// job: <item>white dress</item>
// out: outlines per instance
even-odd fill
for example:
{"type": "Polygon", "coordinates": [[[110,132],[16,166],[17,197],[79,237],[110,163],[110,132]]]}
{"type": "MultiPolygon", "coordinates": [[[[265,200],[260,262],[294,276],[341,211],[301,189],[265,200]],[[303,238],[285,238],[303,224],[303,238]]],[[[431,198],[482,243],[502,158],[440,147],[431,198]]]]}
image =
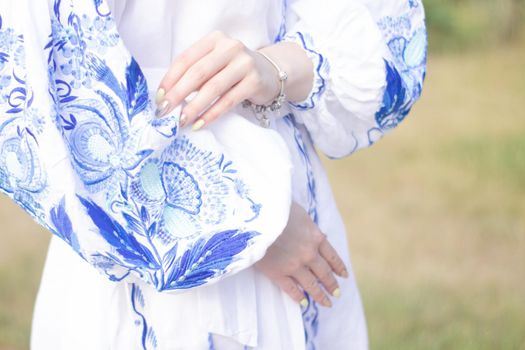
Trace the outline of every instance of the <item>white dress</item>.
{"type": "MultiPolygon", "coordinates": [[[[256,49],[280,40],[292,40],[302,45],[314,63],[315,81],[312,91],[304,102],[286,105],[272,121],[271,128],[277,131],[287,145],[293,166],[292,189],[293,199],[306,208],[350,269],[350,279],[338,279],[342,293],[341,298],[333,300],[333,308],[325,308],[310,300],[309,306],[303,309],[250,266],[217,282],[173,293],[158,292],[143,280],[112,282],[78,256],[70,247],[56,236],[52,238],[35,308],[31,345],[34,350],[85,349],[218,349],[313,350],[364,349],[368,347],[366,325],[359,294],[347,249],[346,232],[332,195],[327,178],[314,147],[332,158],[340,158],[370,145],[403,120],[421,92],[426,60],[426,34],[421,0],[331,0],[322,2],[313,0],[113,0],[109,4],[123,40],[142,68],[151,89],[155,88],[172,60],[184,49],[212,30],[218,29],[240,40],[250,48],[256,49]]],[[[234,112],[256,123],[251,113],[239,106],[234,112]]]]}

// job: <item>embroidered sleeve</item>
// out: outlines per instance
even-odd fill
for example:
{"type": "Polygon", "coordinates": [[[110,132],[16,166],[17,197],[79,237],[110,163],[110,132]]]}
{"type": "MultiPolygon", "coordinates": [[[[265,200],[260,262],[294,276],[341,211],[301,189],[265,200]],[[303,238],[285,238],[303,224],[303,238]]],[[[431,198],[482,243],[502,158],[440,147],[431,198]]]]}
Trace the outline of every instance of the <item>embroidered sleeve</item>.
{"type": "Polygon", "coordinates": [[[240,117],[231,116],[202,132],[193,133],[178,129],[176,112],[164,119],[155,119],[146,79],[137,63],[125,48],[104,1],[28,1],[4,0],[0,3],[0,190],[14,200],[37,221],[63,240],[86,261],[113,281],[144,280],[159,291],[174,291],[212,283],[250,266],[263,256],[266,249],[282,231],[287,221],[291,195],[291,169],[285,144],[275,132],[258,127],[240,117]]]}
{"type": "Polygon", "coordinates": [[[426,68],[427,41],[423,7],[420,0],[357,1],[331,0],[322,3],[314,0],[292,0],[285,3],[286,22],[277,40],[293,41],[301,45],[313,62],[315,79],[310,95],[303,101],[290,104],[298,120],[305,124],[318,148],[330,157],[337,158],[348,155],[379,140],[384,134],[395,127],[406,117],[415,101],[420,97],[426,68]]]}

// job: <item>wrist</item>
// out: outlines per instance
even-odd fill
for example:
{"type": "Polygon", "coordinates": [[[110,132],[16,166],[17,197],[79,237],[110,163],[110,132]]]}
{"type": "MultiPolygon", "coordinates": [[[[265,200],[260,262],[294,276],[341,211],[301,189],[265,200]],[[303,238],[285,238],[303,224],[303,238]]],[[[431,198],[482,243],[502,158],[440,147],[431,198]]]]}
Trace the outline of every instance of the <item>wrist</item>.
{"type": "Polygon", "coordinates": [[[307,55],[302,47],[296,43],[292,42],[286,42],[282,41],[275,44],[256,50],[265,54],[278,64],[281,69],[286,72],[288,76],[285,82],[284,91],[288,101],[293,102],[302,101],[307,98],[311,91],[313,86],[314,77],[313,70],[313,62],[307,55]]]}
{"type": "MultiPolygon", "coordinates": [[[[270,123],[269,117],[269,113],[279,110],[286,101],[285,88],[285,84],[288,77],[287,72],[281,69],[281,67],[275,61],[262,51],[255,51],[257,55],[264,60],[266,64],[272,66],[270,69],[276,73],[277,79],[271,79],[275,74],[268,73],[263,75],[265,78],[271,82],[260,84],[261,87],[268,86],[273,86],[275,81],[276,80],[278,81],[278,92],[277,94],[270,92],[270,95],[275,96],[265,104],[256,104],[248,99],[243,102],[243,107],[251,107],[255,113],[255,117],[259,120],[260,125],[264,127],[269,127],[270,123]]],[[[261,88],[261,91],[266,91],[263,95],[268,95],[267,91],[274,91],[273,89],[261,88]]],[[[270,67],[265,66],[264,69],[266,70],[270,67]]],[[[262,65],[260,69],[263,69],[262,65]]]]}
{"type": "Polygon", "coordinates": [[[308,58],[311,63],[311,72],[313,76],[313,81],[311,81],[310,90],[308,96],[301,100],[290,101],[290,105],[296,109],[303,110],[313,109],[317,104],[326,90],[328,78],[330,73],[329,63],[326,57],[319,51],[317,46],[312,37],[308,33],[296,32],[292,32],[287,34],[280,40],[283,42],[293,43],[299,47],[308,58]]]}

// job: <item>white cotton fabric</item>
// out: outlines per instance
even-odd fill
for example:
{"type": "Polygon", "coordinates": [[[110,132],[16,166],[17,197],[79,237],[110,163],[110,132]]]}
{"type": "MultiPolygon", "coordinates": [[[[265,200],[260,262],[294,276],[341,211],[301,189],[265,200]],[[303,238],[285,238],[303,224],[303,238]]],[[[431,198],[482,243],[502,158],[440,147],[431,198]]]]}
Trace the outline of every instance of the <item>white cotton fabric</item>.
{"type": "MultiPolygon", "coordinates": [[[[386,129],[379,128],[373,116],[382,107],[384,93],[387,86],[384,59],[390,55],[387,44],[377,22],[383,16],[409,16],[414,0],[380,1],[397,5],[373,10],[364,1],[262,0],[113,0],[109,4],[124,42],[145,73],[150,89],[155,89],[163,74],[177,55],[207,33],[216,29],[240,40],[250,48],[255,49],[271,44],[287,35],[286,40],[297,40],[292,34],[299,31],[309,35],[314,48],[329,61],[316,72],[317,84],[322,73],[327,84],[320,93],[308,96],[315,104],[310,108],[299,108],[287,105],[273,118],[271,128],[278,132],[287,147],[293,168],[292,183],[292,198],[309,211],[349,268],[350,279],[338,279],[342,293],[341,299],[333,299],[333,308],[325,308],[313,303],[306,309],[302,309],[252,266],[213,284],[177,293],[159,293],[144,282],[135,282],[141,287],[148,310],[148,323],[154,327],[158,349],[214,349],[227,350],[246,349],[273,350],[359,350],[368,348],[366,324],[361,301],[347,248],[346,231],[336,205],[323,167],[314,149],[314,144],[330,157],[341,157],[376,141],[386,129]],[[295,118],[281,118],[293,112],[295,118]]],[[[141,321],[130,307],[131,284],[125,282],[115,283],[108,280],[80,258],[62,240],[52,238],[35,309],[31,347],[35,350],[143,349],[140,330],[141,321]]],[[[251,112],[239,106],[224,119],[209,126],[207,131],[220,136],[219,141],[240,157],[270,157],[279,155],[267,153],[269,144],[259,143],[256,155],[243,153],[242,138],[250,135],[234,135],[228,128],[239,115],[256,124],[251,112]]],[[[415,28],[422,25],[423,15],[419,10],[413,15],[415,28]]]]}

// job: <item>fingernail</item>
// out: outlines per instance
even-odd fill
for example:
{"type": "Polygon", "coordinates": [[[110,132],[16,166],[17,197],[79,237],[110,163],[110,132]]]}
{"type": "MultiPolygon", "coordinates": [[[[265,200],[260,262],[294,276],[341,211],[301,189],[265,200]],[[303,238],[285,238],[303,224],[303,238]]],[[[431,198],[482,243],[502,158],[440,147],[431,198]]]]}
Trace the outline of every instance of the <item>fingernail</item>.
{"type": "Polygon", "coordinates": [[[200,119],[198,120],[193,124],[192,129],[194,131],[196,131],[200,129],[204,126],[205,122],[203,119],[200,119]]]}
{"type": "Polygon", "coordinates": [[[332,307],[332,303],[329,299],[325,297],[323,300],[323,305],[327,307],[332,307]]]}
{"type": "Polygon", "coordinates": [[[180,116],[179,123],[179,127],[183,127],[185,124],[187,120],[187,116],[185,114],[181,114],[180,116]]]}
{"type": "Polygon", "coordinates": [[[339,298],[341,296],[341,292],[340,288],[336,288],[332,293],[333,296],[337,298],[339,298]]]}
{"type": "Polygon", "coordinates": [[[344,269],[341,274],[342,277],[347,278],[349,277],[349,274],[347,270],[345,269],[344,269]]]}
{"type": "Polygon", "coordinates": [[[156,104],[158,104],[164,99],[165,95],[165,90],[163,88],[159,88],[157,91],[155,100],[156,104]]]}
{"type": "Polygon", "coordinates": [[[168,100],[164,100],[158,107],[155,113],[156,118],[164,116],[168,111],[170,106],[170,105],[168,100]]]}
{"type": "Polygon", "coordinates": [[[309,304],[307,299],[305,298],[303,298],[300,302],[301,306],[303,307],[307,307],[308,305],[309,304]]]}

